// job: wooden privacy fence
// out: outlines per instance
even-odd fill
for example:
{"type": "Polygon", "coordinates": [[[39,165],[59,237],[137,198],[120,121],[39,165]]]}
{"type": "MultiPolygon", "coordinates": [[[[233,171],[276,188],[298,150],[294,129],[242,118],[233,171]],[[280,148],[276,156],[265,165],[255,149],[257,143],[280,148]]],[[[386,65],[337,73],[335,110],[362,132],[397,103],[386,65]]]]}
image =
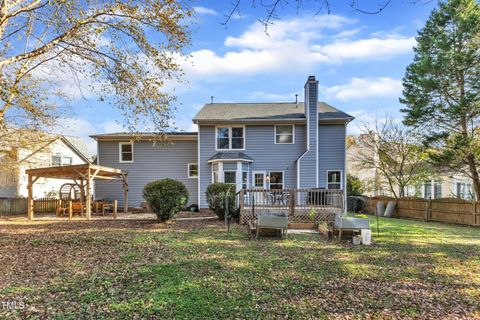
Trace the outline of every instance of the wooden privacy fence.
{"type": "Polygon", "coordinates": [[[239,191],[239,197],[240,219],[241,223],[250,224],[256,219],[258,213],[277,211],[288,213],[288,218],[290,223],[302,223],[326,221],[330,221],[334,219],[335,213],[343,212],[344,204],[343,190],[313,189],[247,189],[239,191]]]}
{"type": "Polygon", "coordinates": [[[0,216],[4,216],[17,215],[26,214],[27,210],[27,199],[25,198],[6,198],[4,199],[0,199],[0,216]]]}
{"type": "MultiPolygon", "coordinates": [[[[5,199],[0,199],[0,216],[22,215],[27,213],[28,202],[26,198],[7,198],[5,199]]],[[[66,199],[46,198],[33,199],[33,205],[35,212],[42,213],[55,213],[57,208],[62,207],[68,207],[70,201],[66,199]]]]}
{"type": "MultiPolygon", "coordinates": [[[[395,212],[395,216],[401,218],[409,218],[422,220],[476,226],[480,226],[480,201],[471,201],[453,198],[432,199],[434,200],[412,197],[408,197],[398,199],[395,212]]],[[[389,201],[395,201],[395,199],[390,197],[373,197],[368,199],[365,210],[370,214],[375,214],[376,206],[379,201],[386,203],[389,201]]]]}

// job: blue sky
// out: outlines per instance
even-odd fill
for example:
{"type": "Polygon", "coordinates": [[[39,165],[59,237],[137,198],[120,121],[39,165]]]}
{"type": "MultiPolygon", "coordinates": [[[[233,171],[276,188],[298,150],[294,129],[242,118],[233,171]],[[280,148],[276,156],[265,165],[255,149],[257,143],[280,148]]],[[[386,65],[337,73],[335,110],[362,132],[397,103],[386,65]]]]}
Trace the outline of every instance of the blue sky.
{"type": "MultiPolygon", "coordinates": [[[[303,85],[309,75],[315,75],[319,81],[320,89],[319,99],[355,116],[357,120],[350,125],[350,132],[355,134],[359,123],[387,114],[400,118],[398,99],[401,93],[401,82],[406,66],[412,61],[416,33],[424,24],[436,2],[415,5],[399,0],[391,3],[380,15],[369,15],[357,12],[348,6],[349,1],[333,1],[330,16],[324,11],[315,17],[317,1],[305,1],[298,15],[294,7],[281,9],[281,19],[268,29],[268,36],[257,20],[264,12],[260,9],[251,9],[245,1],[240,16],[235,15],[226,28],[220,24],[225,20],[224,15],[231,9],[229,1],[193,1],[197,13],[192,28],[192,44],[188,49],[192,59],[184,64],[186,84],[170,85],[167,90],[175,92],[178,97],[177,103],[176,126],[184,130],[196,130],[190,120],[202,105],[210,101],[210,95],[217,102],[243,102],[294,101],[295,93],[299,94],[299,100],[303,101],[303,85]]],[[[91,134],[123,130],[115,111],[84,91],[82,95],[74,94],[69,102],[73,107],[73,116],[65,120],[66,127],[63,132],[85,138],[91,150],[95,152],[95,143],[86,137],[91,134]]]]}

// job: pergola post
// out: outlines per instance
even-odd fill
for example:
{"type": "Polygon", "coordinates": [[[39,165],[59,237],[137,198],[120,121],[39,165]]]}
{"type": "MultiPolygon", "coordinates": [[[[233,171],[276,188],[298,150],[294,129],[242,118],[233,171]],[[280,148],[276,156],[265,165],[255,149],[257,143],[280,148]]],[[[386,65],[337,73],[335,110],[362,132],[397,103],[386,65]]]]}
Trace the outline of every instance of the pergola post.
{"type": "Polygon", "coordinates": [[[29,173],[28,178],[28,186],[27,184],[28,193],[27,208],[28,218],[29,220],[33,220],[34,213],[33,208],[33,178],[29,173]]]}
{"type": "Polygon", "coordinates": [[[86,184],[86,216],[89,221],[91,218],[91,178],[90,167],[87,167],[86,184]]]}
{"type": "Polygon", "coordinates": [[[128,179],[126,174],[124,174],[123,176],[124,182],[123,180],[124,198],[124,213],[127,213],[128,211],[128,179]]]}

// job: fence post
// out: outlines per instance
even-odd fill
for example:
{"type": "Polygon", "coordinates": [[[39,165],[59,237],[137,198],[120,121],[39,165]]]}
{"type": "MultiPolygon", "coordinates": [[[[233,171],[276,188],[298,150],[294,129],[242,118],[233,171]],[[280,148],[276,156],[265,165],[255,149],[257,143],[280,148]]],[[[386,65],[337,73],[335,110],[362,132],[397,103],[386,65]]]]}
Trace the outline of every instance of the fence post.
{"type": "Polygon", "coordinates": [[[118,203],[118,201],[116,200],[114,200],[114,206],[113,211],[114,219],[117,219],[118,203]]]}
{"type": "Polygon", "coordinates": [[[475,226],[477,223],[476,205],[476,201],[474,199],[472,202],[472,216],[473,214],[472,219],[473,217],[472,222],[473,224],[471,225],[475,226]]]}
{"type": "Polygon", "coordinates": [[[427,202],[427,206],[426,219],[427,222],[430,221],[431,217],[431,198],[429,198],[427,202]]]}
{"type": "Polygon", "coordinates": [[[289,215],[292,216],[294,215],[295,211],[295,189],[290,189],[289,192],[289,215]]]}
{"type": "Polygon", "coordinates": [[[73,213],[73,207],[71,199],[69,202],[69,219],[72,219],[73,213]]]}

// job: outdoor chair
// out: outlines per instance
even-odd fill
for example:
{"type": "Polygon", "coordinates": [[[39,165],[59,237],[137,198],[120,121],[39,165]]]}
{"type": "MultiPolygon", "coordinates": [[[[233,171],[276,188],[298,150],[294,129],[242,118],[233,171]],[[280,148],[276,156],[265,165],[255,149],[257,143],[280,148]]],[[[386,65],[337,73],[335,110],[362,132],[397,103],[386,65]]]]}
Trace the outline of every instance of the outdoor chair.
{"type": "Polygon", "coordinates": [[[74,214],[80,214],[80,216],[84,216],[86,211],[86,207],[84,203],[80,202],[73,202],[71,206],[70,217],[71,219],[74,214]]]}

